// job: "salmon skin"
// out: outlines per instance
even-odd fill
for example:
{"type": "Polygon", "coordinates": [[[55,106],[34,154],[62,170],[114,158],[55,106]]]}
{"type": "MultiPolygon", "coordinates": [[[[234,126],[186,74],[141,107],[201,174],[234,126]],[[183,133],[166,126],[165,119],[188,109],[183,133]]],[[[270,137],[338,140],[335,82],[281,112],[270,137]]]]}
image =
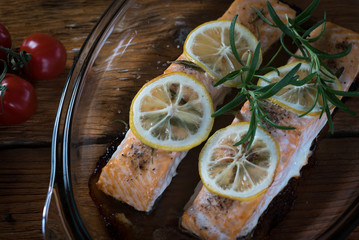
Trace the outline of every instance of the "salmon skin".
{"type": "MultiPolygon", "coordinates": [[[[124,139],[105,167],[103,168],[96,186],[106,194],[116,199],[124,202],[140,211],[150,211],[156,200],[170,183],[172,178],[176,173],[176,169],[178,165],[185,156],[187,152],[173,152],[154,149],[144,144],[134,136],[130,129],[124,139]]],[[[232,20],[235,15],[239,15],[237,21],[252,31],[252,33],[258,36],[262,47],[262,52],[267,51],[272,44],[279,39],[281,32],[277,29],[271,28],[260,19],[254,19],[256,15],[250,6],[256,7],[258,9],[264,9],[267,1],[263,0],[248,1],[250,0],[235,0],[221,18],[222,19],[232,20]]],[[[190,75],[201,81],[205,86],[212,98],[215,107],[222,103],[225,96],[230,92],[230,88],[223,86],[213,87],[214,80],[205,72],[192,69],[180,64],[172,63],[164,73],[177,72],[182,72],[190,75]]],[[[290,8],[286,5],[275,1],[270,1],[284,22],[286,13],[289,17],[295,16],[295,11],[290,8]]],[[[183,53],[178,59],[183,60],[187,60],[183,53]]],[[[269,13],[263,12],[266,17],[269,13]]]]}
{"type": "MultiPolygon", "coordinates": [[[[263,215],[274,198],[284,189],[291,179],[300,177],[300,169],[308,163],[308,159],[311,155],[310,146],[326,123],[327,119],[325,114],[320,118],[317,116],[307,116],[300,118],[295,114],[284,109],[268,101],[266,107],[268,113],[271,120],[280,125],[292,126],[296,128],[295,130],[282,130],[274,128],[264,124],[267,131],[270,132],[279,145],[281,158],[277,168],[274,180],[265,193],[249,201],[241,201],[228,199],[211,193],[202,186],[200,190],[192,196],[192,200],[187,204],[185,211],[181,219],[181,226],[187,231],[204,239],[234,239],[243,237],[248,238],[254,234],[259,218],[263,215]]],[[[329,22],[328,21],[325,32],[321,39],[313,44],[316,48],[329,53],[337,53],[347,49],[350,43],[352,43],[352,51],[345,57],[338,59],[333,59],[326,62],[334,72],[341,68],[345,69],[339,79],[343,90],[347,91],[357,75],[359,70],[359,65],[357,59],[359,52],[359,34],[329,22]]],[[[251,115],[248,102],[246,102],[233,122],[249,121],[251,115]]],[[[320,27],[312,33],[312,38],[319,35],[320,27]]],[[[292,58],[288,62],[296,62],[296,59],[292,58]]],[[[260,220],[265,222],[265,218],[260,220]]]]}

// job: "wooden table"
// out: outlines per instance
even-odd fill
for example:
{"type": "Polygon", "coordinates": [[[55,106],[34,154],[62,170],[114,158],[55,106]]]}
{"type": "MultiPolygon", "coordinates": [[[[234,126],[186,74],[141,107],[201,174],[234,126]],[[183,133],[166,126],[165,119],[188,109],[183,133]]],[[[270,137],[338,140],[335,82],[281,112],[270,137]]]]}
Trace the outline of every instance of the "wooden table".
{"type": "MultiPolygon", "coordinates": [[[[10,31],[13,41],[13,48],[17,48],[25,37],[34,32],[44,32],[52,35],[61,40],[67,49],[68,57],[65,72],[53,79],[45,81],[38,81],[34,83],[38,98],[38,108],[36,113],[30,120],[23,124],[15,126],[0,126],[0,239],[41,239],[41,218],[43,205],[47,191],[50,171],[50,158],[52,131],[56,112],[61,93],[74,58],[91,30],[99,18],[111,1],[107,0],[96,1],[92,0],[69,0],[65,1],[51,0],[45,1],[20,0],[16,1],[1,1],[0,8],[0,20],[10,31]]],[[[359,239],[359,227],[347,238],[352,240],[359,239]]],[[[358,14],[358,1],[346,1],[355,5],[353,13],[358,14]]],[[[353,29],[358,30],[357,23],[350,23],[353,29]]],[[[341,16],[339,20],[344,22],[349,16],[341,16]]]]}
{"type": "Polygon", "coordinates": [[[0,239],[42,239],[41,227],[42,211],[47,191],[50,171],[50,158],[52,131],[55,117],[60,97],[74,58],[78,53],[84,41],[111,1],[107,0],[96,1],[90,0],[81,0],[59,1],[55,0],[43,1],[22,0],[20,1],[0,1],[0,22],[7,27],[12,36],[13,42],[13,48],[18,48],[25,37],[34,32],[43,32],[52,35],[61,40],[67,50],[68,57],[65,71],[59,76],[50,80],[34,82],[34,84],[38,97],[38,108],[36,114],[26,123],[16,126],[0,126],[0,239]]]}

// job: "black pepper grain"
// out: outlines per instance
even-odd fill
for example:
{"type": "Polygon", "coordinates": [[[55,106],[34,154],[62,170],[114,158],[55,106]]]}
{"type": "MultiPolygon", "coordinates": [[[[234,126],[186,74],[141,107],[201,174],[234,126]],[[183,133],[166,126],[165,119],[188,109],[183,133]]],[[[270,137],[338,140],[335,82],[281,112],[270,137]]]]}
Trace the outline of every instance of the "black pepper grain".
{"type": "Polygon", "coordinates": [[[345,50],[349,47],[349,45],[348,41],[344,40],[344,41],[336,43],[335,46],[336,49],[345,50]]]}

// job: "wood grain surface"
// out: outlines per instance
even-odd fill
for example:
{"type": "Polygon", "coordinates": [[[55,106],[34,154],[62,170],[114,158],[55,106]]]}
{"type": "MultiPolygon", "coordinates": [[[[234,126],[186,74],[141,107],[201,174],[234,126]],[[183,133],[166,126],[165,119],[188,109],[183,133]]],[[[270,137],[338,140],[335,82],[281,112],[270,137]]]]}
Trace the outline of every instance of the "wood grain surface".
{"type": "MultiPolygon", "coordinates": [[[[28,0],[8,1],[0,0],[0,22],[6,26],[12,35],[13,43],[13,48],[17,48],[25,37],[34,32],[44,32],[52,35],[61,40],[67,49],[68,57],[65,72],[52,80],[33,82],[38,96],[38,108],[36,113],[30,120],[23,124],[15,126],[0,126],[0,239],[41,239],[41,214],[47,191],[50,174],[50,158],[52,133],[54,121],[59,101],[66,79],[75,57],[86,38],[102,14],[111,2],[110,0],[97,1],[93,0],[40,0],[36,1],[28,0]]],[[[321,191],[323,184],[335,184],[335,194],[340,194],[341,189],[349,189],[358,185],[358,167],[353,165],[353,161],[358,162],[359,124],[357,118],[338,111],[334,122],[336,131],[334,135],[325,135],[317,154],[322,159],[329,160],[318,162],[319,170],[314,169],[305,174],[304,183],[299,188],[300,194],[292,211],[288,216],[288,220],[279,225],[281,231],[287,229],[298,232],[303,229],[296,229],[296,216],[312,201],[313,206],[327,211],[333,215],[343,210],[341,207],[351,200],[338,198],[337,206],[327,206],[321,201],[333,197],[331,192],[321,191]],[[314,192],[306,190],[303,186],[312,182],[317,188],[318,195],[313,199],[314,192]],[[343,161],[340,168],[333,167],[338,160],[343,161]],[[338,147],[338,138],[343,138],[338,147]],[[334,176],[327,181],[326,176],[334,176]]],[[[325,8],[329,20],[359,32],[359,0],[353,0],[340,1],[330,0],[322,1],[327,4],[321,4],[316,16],[320,16],[325,8]]],[[[308,228],[321,228],[328,223],[328,219],[318,217],[313,225],[310,218],[304,225],[308,228]]],[[[347,104],[359,114],[358,99],[348,99],[347,104]]],[[[359,240],[359,227],[347,238],[350,240],[359,240]]],[[[309,1],[296,1],[297,5],[301,7],[306,6],[309,1]]],[[[170,60],[165,53],[160,56],[161,61],[170,60]]],[[[274,230],[274,236],[280,236],[281,232],[274,230]]]]}
{"type": "Polygon", "coordinates": [[[67,0],[63,1],[51,0],[42,0],[36,1],[26,0],[18,1],[0,1],[0,22],[7,27],[12,36],[13,48],[18,48],[25,37],[34,32],[42,32],[50,34],[61,40],[67,50],[68,57],[65,71],[59,76],[50,80],[33,82],[35,87],[38,98],[38,108],[36,113],[30,120],[23,124],[15,126],[0,126],[0,239],[42,239],[41,227],[42,211],[47,191],[50,174],[50,156],[53,125],[61,94],[74,58],[78,53],[84,41],[111,1],[107,0],[96,1],[88,0],[67,0]]]}

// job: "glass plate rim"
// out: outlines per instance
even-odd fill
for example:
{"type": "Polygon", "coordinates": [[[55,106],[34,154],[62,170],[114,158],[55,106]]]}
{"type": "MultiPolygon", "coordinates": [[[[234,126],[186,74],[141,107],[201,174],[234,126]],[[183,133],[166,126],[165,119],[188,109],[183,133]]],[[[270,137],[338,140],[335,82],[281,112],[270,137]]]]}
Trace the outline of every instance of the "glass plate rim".
{"type": "Polygon", "coordinates": [[[127,6],[134,0],[124,0],[118,1],[114,0],[106,9],[97,22],[85,40],[79,52],[75,58],[72,66],[70,70],[64,87],[61,96],[58,109],[56,114],[53,131],[51,149],[51,167],[49,185],[42,213],[42,233],[45,240],[47,237],[47,223],[50,206],[53,194],[56,190],[55,185],[59,185],[58,189],[59,198],[56,198],[58,209],[60,216],[66,226],[63,226],[67,235],[75,239],[92,239],[85,227],[77,210],[76,204],[74,200],[71,184],[71,175],[69,165],[69,142],[68,142],[71,124],[71,118],[74,105],[78,92],[79,87],[85,76],[87,71],[96,57],[95,50],[101,47],[101,40],[111,33],[111,25],[122,15],[126,12],[127,6]]]}

